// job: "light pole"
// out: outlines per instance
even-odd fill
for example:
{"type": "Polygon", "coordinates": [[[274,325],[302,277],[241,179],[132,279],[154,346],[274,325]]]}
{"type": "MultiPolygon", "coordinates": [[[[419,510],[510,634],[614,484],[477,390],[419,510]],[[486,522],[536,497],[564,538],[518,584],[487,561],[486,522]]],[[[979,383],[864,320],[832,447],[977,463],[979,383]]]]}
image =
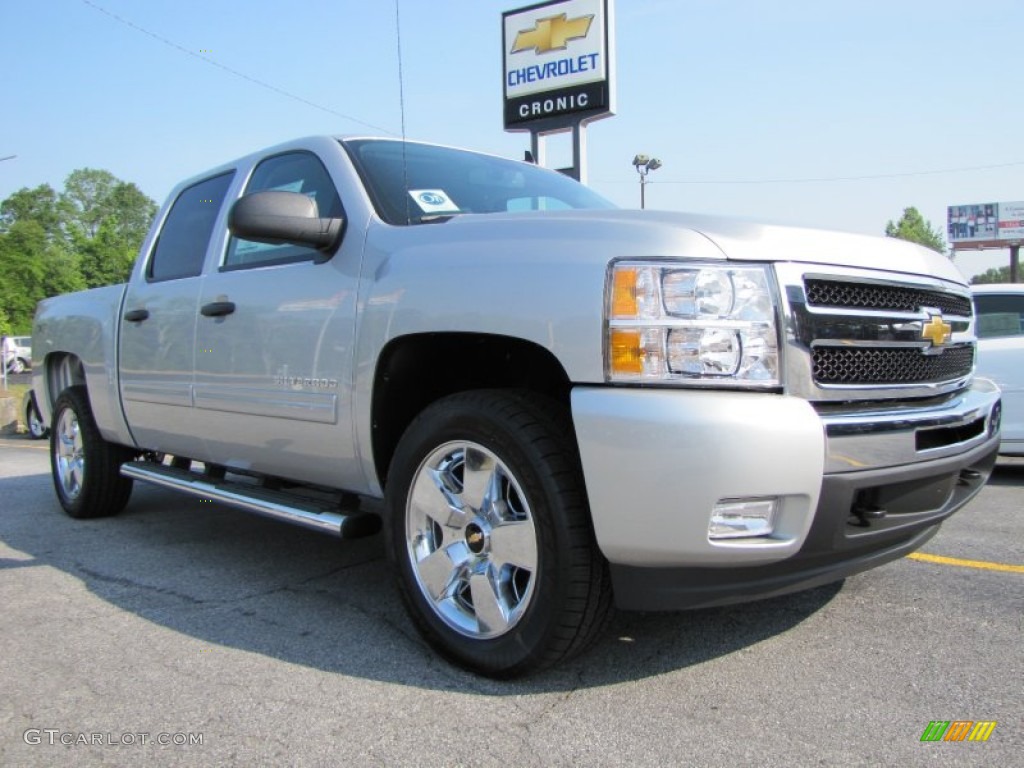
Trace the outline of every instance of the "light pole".
{"type": "Polygon", "coordinates": [[[650,171],[654,171],[662,167],[662,162],[656,158],[650,158],[644,154],[637,154],[634,158],[632,162],[638,173],[640,178],[640,191],[641,209],[645,209],[645,188],[647,181],[647,176],[650,171]]]}

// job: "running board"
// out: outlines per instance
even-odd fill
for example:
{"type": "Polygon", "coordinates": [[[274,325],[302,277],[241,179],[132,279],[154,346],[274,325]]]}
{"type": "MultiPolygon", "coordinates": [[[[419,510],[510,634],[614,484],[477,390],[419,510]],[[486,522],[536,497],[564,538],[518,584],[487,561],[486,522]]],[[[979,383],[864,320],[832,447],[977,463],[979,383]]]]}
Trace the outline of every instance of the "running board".
{"type": "Polygon", "coordinates": [[[266,489],[241,482],[211,478],[189,470],[143,461],[123,463],[119,472],[126,477],[188,493],[195,496],[224,503],[244,510],[343,538],[355,538],[372,535],[381,529],[381,521],[379,515],[360,511],[357,503],[350,508],[311,498],[301,498],[291,494],[266,489]]]}

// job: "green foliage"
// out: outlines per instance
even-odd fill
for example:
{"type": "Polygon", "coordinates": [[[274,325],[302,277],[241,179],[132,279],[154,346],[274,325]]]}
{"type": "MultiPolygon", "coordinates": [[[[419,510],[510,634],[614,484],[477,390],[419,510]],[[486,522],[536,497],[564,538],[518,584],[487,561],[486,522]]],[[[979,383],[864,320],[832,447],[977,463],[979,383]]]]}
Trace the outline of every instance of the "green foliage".
{"type": "Polygon", "coordinates": [[[57,207],[57,192],[46,183],[33,189],[23,188],[12,194],[0,204],[0,230],[7,231],[16,221],[35,221],[42,226],[48,237],[52,237],[59,233],[60,219],[57,207]]]}
{"type": "Polygon", "coordinates": [[[895,223],[891,220],[886,224],[885,235],[917,243],[944,255],[946,254],[946,244],[943,236],[930,222],[925,220],[915,207],[904,208],[903,216],[895,223]]]}
{"type": "Polygon", "coordinates": [[[122,181],[107,171],[85,168],[71,172],[59,194],[47,184],[19,190],[0,203],[0,322],[12,334],[30,333],[36,304],[40,299],[68,292],[126,281],[157,207],[135,184],[122,181]]]}
{"type": "Polygon", "coordinates": [[[47,243],[44,229],[37,221],[16,221],[0,240],[0,304],[8,315],[14,331],[19,334],[26,331],[26,324],[30,325],[37,299],[42,297],[45,271],[43,261],[47,243]]]}
{"type": "Polygon", "coordinates": [[[987,284],[1010,283],[1010,266],[995,268],[990,268],[983,273],[975,276],[971,278],[971,284],[987,284]]]}

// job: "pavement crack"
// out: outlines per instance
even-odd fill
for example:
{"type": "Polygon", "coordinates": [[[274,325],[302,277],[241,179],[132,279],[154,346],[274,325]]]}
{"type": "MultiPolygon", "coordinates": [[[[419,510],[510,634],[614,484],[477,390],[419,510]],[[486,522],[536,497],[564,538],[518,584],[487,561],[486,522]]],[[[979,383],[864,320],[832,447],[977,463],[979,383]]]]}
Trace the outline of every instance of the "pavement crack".
{"type": "Polygon", "coordinates": [[[107,584],[173,597],[194,605],[203,605],[220,601],[204,599],[166,587],[142,583],[132,579],[103,573],[77,563],[74,564],[75,569],[92,580],[107,584]]]}

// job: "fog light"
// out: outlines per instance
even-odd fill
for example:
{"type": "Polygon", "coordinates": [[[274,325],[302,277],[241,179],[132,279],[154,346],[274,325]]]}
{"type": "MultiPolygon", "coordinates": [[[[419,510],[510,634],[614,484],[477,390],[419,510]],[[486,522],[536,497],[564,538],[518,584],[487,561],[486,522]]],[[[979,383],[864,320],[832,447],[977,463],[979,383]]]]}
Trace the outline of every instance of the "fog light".
{"type": "Polygon", "coordinates": [[[712,540],[769,536],[773,531],[774,519],[778,505],[778,498],[766,499],[728,499],[717,502],[711,513],[707,537],[712,540]]]}

